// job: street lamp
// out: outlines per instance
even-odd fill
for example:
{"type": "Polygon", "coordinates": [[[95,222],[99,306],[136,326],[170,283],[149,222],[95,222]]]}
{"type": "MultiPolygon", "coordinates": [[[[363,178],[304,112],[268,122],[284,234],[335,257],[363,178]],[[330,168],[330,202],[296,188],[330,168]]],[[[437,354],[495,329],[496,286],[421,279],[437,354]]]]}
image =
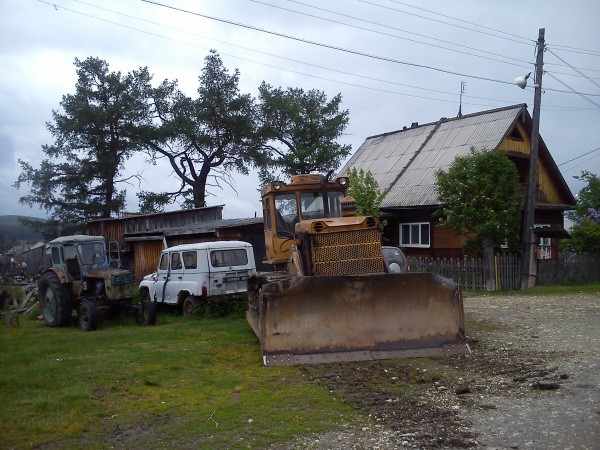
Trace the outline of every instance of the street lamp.
{"type": "MultiPolygon", "coordinates": [[[[541,28],[539,31],[539,35],[537,43],[537,54],[536,63],[534,104],[533,109],[533,127],[531,137],[531,147],[529,167],[529,176],[527,184],[527,194],[525,198],[523,227],[522,236],[521,260],[521,289],[526,289],[535,286],[535,275],[536,271],[532,269],[534,263],[532,247],[533,245],[533,236],[537,174],[538,145],[539,139],[540,107],[541,103],[544,43],[545,29],[541,28]]],[[[531,74],[530,72],[528,75],[516,78],[514,83],[523,89],[526,87],[528,78],[531,74]]]]}

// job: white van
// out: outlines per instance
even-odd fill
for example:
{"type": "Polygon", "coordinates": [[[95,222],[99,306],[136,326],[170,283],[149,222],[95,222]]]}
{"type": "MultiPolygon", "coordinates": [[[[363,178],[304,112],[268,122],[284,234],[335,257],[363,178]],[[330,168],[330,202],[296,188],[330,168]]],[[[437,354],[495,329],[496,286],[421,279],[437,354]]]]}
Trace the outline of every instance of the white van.
{"type": "Polygon", "coordinates": [[[252,245],[242,241],[217,241],[174,246],[163,250],[159,259],[157,271],[144,277],[139,286],[140,294],[158,303],[182,306],[184,315],[189,315],[205,300],[217,301],[245,297],[247,290],[247,281],[256,271],[252,245]]]}

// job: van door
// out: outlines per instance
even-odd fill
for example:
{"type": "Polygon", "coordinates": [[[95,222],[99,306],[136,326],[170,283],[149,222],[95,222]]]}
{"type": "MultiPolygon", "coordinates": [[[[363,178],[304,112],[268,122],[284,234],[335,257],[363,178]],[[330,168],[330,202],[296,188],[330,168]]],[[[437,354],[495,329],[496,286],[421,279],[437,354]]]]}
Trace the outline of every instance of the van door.
{"type": "Polygon", "coordinates": [[[244,293],[247,291],[247,280],[255,272],[253,254],[249,254],[247,248],[242,247],[240,248],[217,248],[209,250],[209,296],[224,296],[229,294],[244,293]]]}
{"type": "Polygon", "coordinates": [[[169,256],[168,252],[163,252],[160,257],[158,266],[156,274],[156,278],[154,288],[153,298],[154,302],[163,302],[163,297],[165,285],[168,279],[169,275],[169,256]]]}
{"type": "Polygon", "coordinates": [[[172,252],[169,254],[170,264],[170,271],[169,276],[164,287],[164,295],[163,299],[164,303],[173,304],[178,304],[178,296],[181,283],[183,279],[183,265],[181,255],[179,252],[172,252]]]}
{"type": "Polygon", "coordinates": [[[179,289],[190,293],[190,295],[197,296],[201,296],[203,292],[203,285],[207,290],[208,280],[208,272],[209,274],[206,250],[201,249],[199,250],[193,249],[181,251],[184,268],[183,278],[179,289]]]}

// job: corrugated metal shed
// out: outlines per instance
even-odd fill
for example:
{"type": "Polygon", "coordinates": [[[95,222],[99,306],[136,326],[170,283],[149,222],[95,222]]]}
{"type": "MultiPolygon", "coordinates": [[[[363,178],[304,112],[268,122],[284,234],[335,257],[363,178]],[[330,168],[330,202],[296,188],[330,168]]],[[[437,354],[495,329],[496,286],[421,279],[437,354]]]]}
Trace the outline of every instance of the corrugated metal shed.
{"type": "Polygon", "coordinates": [[[456,157],[467,155],[472,147],[476,149],[496,149],[527,107],[523,104],[492,110],[450,119],[443,118],[436,122],[367,138],[339,174],[344,173],[352,167],[366,171],[370,170],[382,191],[389,190],[380,207],[408,207],[437,205],[436,174],[438,170],[447,170],[456,157]]]}

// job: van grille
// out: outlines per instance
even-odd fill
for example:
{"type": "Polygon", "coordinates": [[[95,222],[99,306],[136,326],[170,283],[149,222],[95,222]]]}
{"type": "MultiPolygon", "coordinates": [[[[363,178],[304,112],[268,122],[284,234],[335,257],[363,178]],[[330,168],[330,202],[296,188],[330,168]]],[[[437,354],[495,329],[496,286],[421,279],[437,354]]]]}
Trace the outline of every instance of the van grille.
{"type": "Polygon", "coordinates": [[[382,256],[380,235],[378,229],[364,229],[349,231],[328,233],[313,235],[313,247],[315,262],[315,270],[314,275],[319,276],[348,275],[383,272],[384,268],[382,256]]]}

